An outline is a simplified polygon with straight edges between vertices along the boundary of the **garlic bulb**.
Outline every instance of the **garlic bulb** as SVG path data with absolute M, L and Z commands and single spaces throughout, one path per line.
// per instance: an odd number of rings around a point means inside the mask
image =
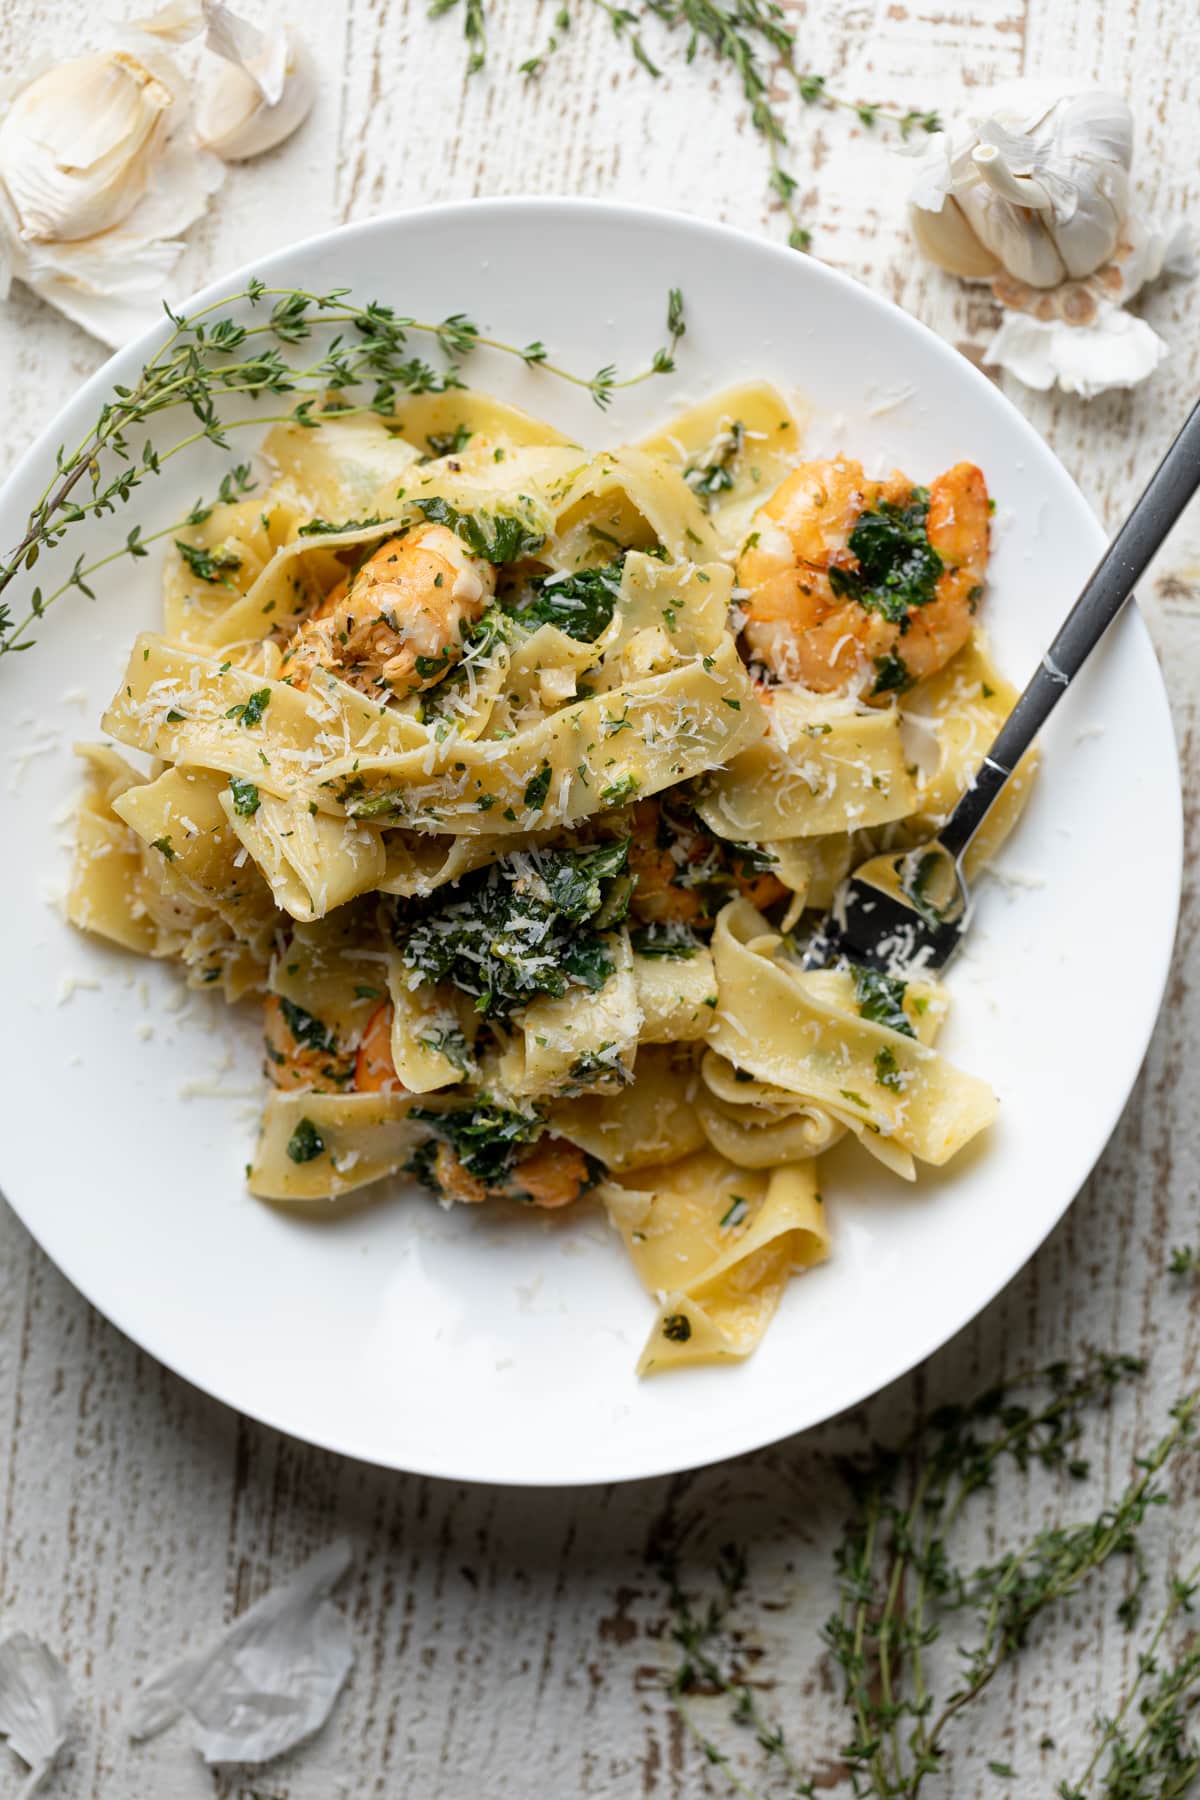
M 987 281 L 1008 314 L 984 359 L 1008 368 L 1029 384 L 1089 395 L 1144 379 L 1159 364 L 1167 348 L 1149 326 L 1121 310 L 1143 285 L 1163 272 L 1183 272 L 1177 244 L 1132 212 L 1133 117 L 1124 99 L 1097 89 L 1057 90 L 1024 81 L 983 97 L 970 114 L 930 140 L 910 194 L 910 220 L 919 249 L 935 264 L 966 280 Z
M 197 134 L 201 143 L 227 160 L 244 160 L 273 148 L 290 136 L 306 118 L 314 100 L 315 84 L 311 60 L 301 40 L 290 27 L 281 27 L 265 45 L 261 53 L 244 62 L 229 57 L 202 87 L 197 106 Z
M 1095 89 L 1051 99 L 1021 90 L 1000 91 L 983 114 L 974 114 L 950 132 L 938 134 L 913 200 L 914 226 L 924 253 L 951 272 L 973 278 L 1004 270 L 1033 287 L 1053 287 L 1066 278 L 1087 276 L 1109 259 L 1118 243 L 1129 204 L 1133 127 L 1131 110 L 1121 98 Z
M 12 278 L 20 279 L 89 331 L 111 344 L 121 343 L 160 315 L 164 278 L 183 248 L 175 239 L 204 212 L 224 173 L 218 160 L 190 145 L 188 91 L 176 67 L 160 51 L 116 49 L 82 56 L 42 72 L 16 93 L 0 123 L 0 299 Z
M 264 33 L 235 13 L 221 0 L 169 0 L 156 14 L 138 21 L 139 30 L 177 44 L 204 33 L 204 46 L 222 60 L 220 66 L 202 78 L 197 103 L 197 141 L 226 160 L 245 160 L 275 147 L 299 127 L 310 111 L 315 93 L 313 64 L 299 36 L 289 25 L 277 24 Z

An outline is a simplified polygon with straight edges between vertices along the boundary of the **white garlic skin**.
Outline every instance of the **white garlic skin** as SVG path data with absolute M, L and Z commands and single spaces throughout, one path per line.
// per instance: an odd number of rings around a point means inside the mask
M 1066 279 L 1082 279 L 1109 261 L 1122 240 L 1129 209 L 1133 130 L 1131 110 L 1121 97 L 1095 88 L 1048 97 L 1044 89 L 1020 83 L 997 92 L 935 142 L 910 200 L 914 231 L 923 253 L 938 265 L 967 279 L 984 279 L 1003 272 L 1035 288 L 1053 288 Z
M 67 242 L 92 237 L 123 221 L 145 193 L 168 134 L 168 122 L 174 99 L 171 89 L 147 63 L 124 50 L 83 56 L 48 69 L 18 93 L 0 124 L 0 178 L 11 202 L 22 238 L 34 243 Z
M 315 74 L 312 61 L 301 39 L 290 26 L 285 28 L 286 53 L 281 60 L 282 76 L 277 100 L 272 101 L 264 94 L 263 85 L 245 66 L 223 59 L 203 84 L 196 104 L 196 132 L 199 143 L 227 161 L 245 160 L 278 146 L 301 125 L 311 109 L 315 95 Z

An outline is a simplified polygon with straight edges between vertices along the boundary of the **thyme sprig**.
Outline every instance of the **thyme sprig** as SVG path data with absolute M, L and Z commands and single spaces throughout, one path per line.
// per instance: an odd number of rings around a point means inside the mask
M 683 37 L 683 61 L 692 65 L 702 45 L 719 61 L 733 66 L 754 129 L 766 145 L 770 167 L 768 184 L 788 220 L 790 245 L 807 250 L 812 240 L 797 203 L 798 181 L 784 164 L 791 142 L 785 120 L 785 103 L 773 96 L 779 78 L 804 106 L 846 111 L 868 129 L 888 124 L 906 138 L 914 132 L 933 133 L 942 127 L 937 111 L 917 106 L 898 107 L 848 97 L 833 90 L 825 76 L 799 67 L 795 34 L 777 0 L 612 0 L 584 0 L 599 7 L 638 65 L 653 78 L 662 77 L 661 52 L 648 49 L 643 32 L 649 22 Z M 518 65 L 528 77 L 540 74 L 573 28 L 576 0 L 567 0 L 555 11 L 553 32 L 543 47 Z M 462 0 L 464 32 L 470 47 L 469 73 L 482 68 L 485 55 L 484 0 Z M 461 0 L 432 0 L 431 17 L 440 17 L 455 10 Z
M 943 1764 L 950 1727 L 1029 1644 L 1034 1624 L 1063 1604 L 1115 1557 L 1127 1558 L 1131 1572 L 1116 1614 L 1132 1630 L 1139 1618 L 1145 1583 L 1142 1536 L 1147 1519 L 1166 1498 L 1161 1478 L 1168 1463 L 1195 1439 L 1200 1389 L 1185 1394 L 1172 1406 L 1169 1427 L 1149 1452 L 1139 1457 L 1121 1494 L 1091 1519 L 1042 1531 L 985 1565 L 970 1570 L 954 1560 L 956 1536 L 972 1497 L 991 1486 L 1002 1464 L 1026 1473 L 1037 1466 L 1079 1480 L 1089 1472 L 1079 1449 L 1088 1416 L 1144 1367 L 1134 1358 L 1094 1354 L 1074 1369 L 1060 1363 L 925 1420 L 901 1451 L 879 1451 L 847 1471 L 851 1511 L 836 1558 L 838 1605 L 824 1632 L 852 1726 L 839 1763 L 855 1794 L 882 1800 L 916 1800 Z M 1167 1603 L 1138 1662 L 1136 1677 L 1112 1717 L 1098 1720 L 1098 1744 L 1079 1782 L 1058 1785 L 1060 1800 L 1162 1800 L 1183 1795 L 1200 1770 L 1200 1749 L 1188 1733 L 1189 1713 L 1200 1698 L 1200 1647 L 1193 1638 L 1168 1654 L 1169 1628 L 1194 1607 L 1200 1564 L 1170 1584 Z M 828 1769 L 808 1776 L 798 1767 L 781 1728 L 766 1718 L 746 1674 L 732 1617 L 747 1580 L 745 1556 L 729 1545 L 717 1557 L 717 1596 L 701 1607 L 684 1592 L 677 1550 L 661 1561 L 681 1657 L 667 1685 L 685 1726 L 738 1793 L 754 1800 L 746 1778 L 704 1731 L 689 1705 L 696 1694 L 725 1696 L 733 1723 L 749 1729 L 775 1775 L 792 1795 L 811 1795 L 828 1784 Z M 957 1618 L 952 1659 L 938 1642 Z M 1008 1764 L 994 1763 L 993 1773 L 1010 1776 Z
M 588 392 L 598 407 L 608 407 L 614 393 L 674 369 L 674 354 L 686 330 L 681 293 L 672 288 L 667 304 L 667 341 L 639 373 L 621 378 L 610 364 L 584 377 L 551 360 L 540 339 L 520 347 L 488 335 L 461 312 L 435 322 L 416 319 L 375 301 L 359 306 L 349 288 L 318 292 L 276 288 L 254 279 L 245 287 L 187 315 L 168 311 L 168 335 L 131 386 L 117 386 L 77 445 L 58 447 L 54 470 L 31 510 L 19 542 L 0 562 L 0 657 L 32 647 L 32 629 L 52 604 L 73 589 L 93 599 L 88 577 L 122 556 L 141 557 L 153 541 L 200 520 L 194 514 L 146 537 L 136 525 L 120 547 L 86 564 L 80 556 L 65 579 L 48 592 L 33 586 L 26 615 L 17 621 L 3 595 L 76 525 L 116 513 L 151 476 L 192 445 L 206 440 L 225 450 L 235 429 L 287 421 L 311 428 L 328 419 L 369 411 L 390 418 L 400 397 L 463 387 L 462 364 L 479 349 L 492 349 Z M 191 427 L 164 448 L 150 435 L 150 428 L 165 414 L 187 417 Z M 227 406 L 268 397 L 287 399 L 286 410 L 232 417 Z M 411 352 L 411 338 L 433 338 L 445 362 L 440 370 Z

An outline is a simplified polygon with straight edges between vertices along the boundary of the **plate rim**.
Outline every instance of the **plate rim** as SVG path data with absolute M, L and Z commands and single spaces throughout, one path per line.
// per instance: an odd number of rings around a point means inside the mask
M 1113 631 L 1132 630 L 1148 652 L 1172 745 L 1171 838 L 1159 848 L 1170 853 L 1169 927 L 1157 944 L 1155 973 L 1142 989 L 1136 1029 L 1124 1035 L 1138 1051 L 1119 1108 L 1100 1136 L 1090 1137 L 1077 1180 L 1064 1184 L 1065 1199 L 1039 1223 L 1039 1235 L 989 1281 L 990 1295 L 980 1303 L 972 1301 L 950 1329 L 939 1323 L 880 1381 L 869 1380 L 834 1411 L 821 1411 L 797 1424 L 764 1428 L 756 1415 L 738 1431 L 734 1411 L 720 1445 L 680 1462 L 676 1451 L 639 1469 L 576 1475 L 479 1472 L 450 1463 L 378 1457 L 328 1430 L 313 1436 L 261 1406 L 250 1408 L 226 1391 L 223 1382 L 198 1379 L 122 1319 L 123 1307 L 97 1299 L 89 1280 L 77 1274 L 69 1249 L 61 1257 L 46 1246 L 25 1205 L 0 1178 L 0 1193 L 45 1255 L 82 1297 L 133 1344 L 205 1397 L 302 1443 L 373 1466 L 429 1478 L 498 1486 L 564 1489 L 645 1480 L 705 1467 L 768 1447 L 838 1418 L 902 1378 L 950 1342 L 991 1305 L 1042 1246 L 1080 1194 L 1119 1124 L 1141 1073 L 1166 992 L 1177 937 L 1183 866 L 1183 798 L 1174 721 L 1157 651 L 1135 598 Z M 175 306 L 176 313 L 192 312 L 288 261 L 342 242 L 389 234 L 415 221 L 450 221 L 483 212 L 591 215 L 614 224 L 656 224 L 706 239 L 718 238 L 804 270 L 801 279 L 847 291 L 882 314 L 896 314 L 957 377 L 998 403 L 1036 454 L 1050 456 L 1092 523 L 1095 554 L 1100 555 L 1109 540 L 1092 506 L 1061 459 L 1007 394 L 925 322 L 850 274 L 748 230 L 667 208 L 591 197 L 515 194 L 482 197 L 395 209 L 308 235 L 216 277 Z M 128 364 L 140 366 L 159 341 L 164 327 L 156 324 L 110 355 L 58 411 L 20 457 L 0 487 L 0 518 L 32 465 L 53 454 L 62 419 L 112 388 Z

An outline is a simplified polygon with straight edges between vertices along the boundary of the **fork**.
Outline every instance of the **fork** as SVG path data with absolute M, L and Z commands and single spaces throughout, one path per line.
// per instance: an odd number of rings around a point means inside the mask
M 971 920 L 972 900 L 963 869 L 963 856 L 1024 754 L 1130 596 L 1135 586 L 1200 484 L 1200 407 L 1197 403 L 1133 510 L 1099 562 L 967 788 L 936 836 L 913 849 L 870 857 L 842 883 L 804 953 L 803 967 L 814 970 L 845 961 L 891 972 L 936 972 L 946 967 L 958 950 Z

